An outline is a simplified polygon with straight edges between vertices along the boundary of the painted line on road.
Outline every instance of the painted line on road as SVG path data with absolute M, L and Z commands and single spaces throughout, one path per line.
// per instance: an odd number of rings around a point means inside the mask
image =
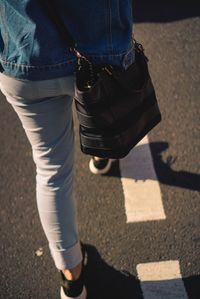
M 141 288 L 143 293 L 144 299 L 179 299 L 177 298 L 184 299 L 188 299 L 188 298 L 180 272 L 180 268 L 179 261 L 175 261 L 169 260 L 171 261 L 154 262 L 150 263 L 138 264 L 136 268 L 137 268 L 138 277 L 140 281 Z
M 125 207 L 127 219 L 127 222 L 136 222 L 157 220 L 166 219 L 166 218 L 162 202 L 162 198 L 160 188 L 157 177 L 154 167 L 148 140 L 146 135 L 131 152 L 124 158 L 120 160 L 120 168 L 122 185 L 124 193 L 125 201 Z

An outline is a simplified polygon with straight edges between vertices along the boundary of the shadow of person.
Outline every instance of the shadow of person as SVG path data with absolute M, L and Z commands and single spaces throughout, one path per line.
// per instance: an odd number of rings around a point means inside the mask
M 173 170 L 171 166 L 175 163 L 177 157 L 168 156 L 167 160 L 165 162 L 162 157 L 162 153 L 169 147 L 169 142 L 151 142 L 153 143 L 139 145 L 135 147 L 132 151 L 134 156 L 137 157 L 137 160 L 141 160 L 145 158 L 145 153 L 147 153 L 150 145 L 150 148 L 156 173 L 154 176 L 154 172 L 148 167 L 144 169 L 140 168 L 134 169 L 134 157 L 132 161 L 133 166 L 131 171 L 127 172 L 125 178 L 130 178 L 136 181 L 143 180 L 141 181 L 150 180 L 157 180 L 161 183 L 168 185 L 192 190 L 196 191 L 200 191 L 200 175 L 182 170 L 179 171 Z M 114 164 L 110 172 L 105 175 L 112 176 L 121 177 L 118 163 Z M 125 159 L 129 159 L 128 155 Z
M 133 12 L 133 19 L 134 23 L 147 22 L 171 22 L 183 19 L 195 17 L 199 17 L 200 13 L 200 5 L 198 1 L 184 1 L 176 0 L 164 1 L 154 0 L 150 1 L 142 0 L 132 0 Z
M 192 190 L 196 191 L 200 191 L 200 175 L 182 170 L 178 171 L 172 169 L 171 167 L 174 163 L 176 161 L 177 157 L 168 156 L 167 161 L 163 161 L 161 153 L 169 147 L 169 144 L 166 142 L 152 142 L 154 143 L 150 143 L 151 152 L 153 157 L 153 160 L 158 179 L 161 183 L 166 184 L 171 186 L 175 186 Z
M 159 298 L 163 297 L 167 299 L 167 296 L 175 298 L 177 296 L 186 292 L 190 299 L 195 299 L 200 298 L 200 293 L 199 276 L 192 276 L 180 278 L 159 280 L 149 280 L 140 282 L 140 281 L 127 271 L 120 271 L 109 265 L 102 259 L 97 249 L 93 245 L 87 244 L 83 244 L 86 251 L 86 261 L 84 269 L 84 279 L 88 294 L 87 299 L 128 299 L 132 298 L 137 299 L 143 299 L 143 292 L 150 297 L 155 298 L 155 293 L 159 294 Z
M 194 275 L 186 277 L 183 279 L 184 283 L 184 284 L 186 288 L 189 299 L 196 299 L 200 298 L 200 275 Z
M 86 251 L 87 262 L 85 268 L 84 274 L 85 276 L 85 284 L 88 291 L 88 299 L 128 299 L 132 298 L 137 299 L 142 299 L 142 295 L 140 287 L 139 282 L 134 276 L 129 273 L 125 271 L 119 271 L 108 265 L 101 257 L 99 253 L 95 247 L 88 244 L 84 244 Z

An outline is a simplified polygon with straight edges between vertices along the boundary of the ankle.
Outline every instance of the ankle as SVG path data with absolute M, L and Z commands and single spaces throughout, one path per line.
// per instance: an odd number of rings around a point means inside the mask
M 80 276 L 82 269 L 82 263 L 79 264 L 75 267 L 71 269 L 66 269 L 62 270 L 63 273 L 67 280 L 77 280 Z
M 94 156 L 94 160 L 97 161 L 106 160 L 106 158 L 102 158 Z

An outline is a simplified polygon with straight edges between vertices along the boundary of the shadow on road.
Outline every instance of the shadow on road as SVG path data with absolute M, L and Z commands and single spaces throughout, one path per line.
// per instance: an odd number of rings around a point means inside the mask
M 85 277 L 85 283 L 88 293 L 88 299 L 128 299 L 132 298 L 137 299 L 143 299 L 142 291 L 141 287 L 144 288 L 145 292 L 150 292 L 152 295 L 156 291 L 160 293 L 164 292 L 166 298 L 166 292 L 171 291 L 177 293 L 177 285 L 182 284 L 182 279 L 161 280 L 151 281 L 145 281 L 140 284 L 139 280 L 127 271 L 119 271 L 112 267 L 107 264 L 101 257 L 99 253 L 95 247 L 88 244 L 84 244 L 86 251 L 87 260 L 84 273 Z M 200 276 L 191 276 L 183 279 L 184 284 L 188 295 L 190 299 L 195 299 L 200 298 L 200 287 L 199 282 Z
M 125 271 L 119 271 L 110 266 L 103 260 L 95 247 L 91 245 L 84 244 L 87 254 L 87 263 L 85 269 L 85 281 L 86 287 L 88 291 L 88 299 L 129 299 L 134 297 L 134 299 L 142 299 L 142 295 L 140 287 L 139 282 L 134 276 L 129 273 Z
M 161 153 L 166 150 L 169 146 L 169 142 L 152 142 L 154 143 L 150 143 L 150 146 L 153 158 L 155 168 L 158 178 L 158 179 L 161 183 L 166 184 L 171 186 L 175 186 L 192 190 L 196 191 L 200 191 L 200 175 L 182 170 L 178 171 L 173 170 L 171 167 L 177 158 L 177 157 L 168 156 L 167 161 L 163 161 Z
M 178 171 L 172 169 L 171 167 L 177 158 L 175 157 L 169 156 L 165 162 L 162 157 L 162 152 L 166 150 L 169 146 L 169 142 L 153 142 L 149 144 L 139 145 L 133 149 L 139 151 L 137 152 L 143 151 L 143 147 L 146 147 L 150 145 L 150 147 L 153 159 L 155 169 L 157 176 L 159 182 L 164 184 L 192 190 L 196 191 L 200 191 L 200 175 L 182 170 Z M 107 176 L 121 177 L 119 170 L 119 166 L 117 162 L 112 168 L 110 172 Z M 143 181 L 149 179 L 156 179 L 153 177 L 147 177 L 145 172 L 143 177 L 140 172 L 139 176 L 136 175 L 131 177 L 133 180 L 141 180 Z
M 182 1 L 172 0 L 166 1 L 154 0 L 150 1 L 144 0 L 133 0 L 133 17 L 134 23 L 147 22 L 171 22 L 187 18 L 196 17 L 200 16 L 200 2 L 192 0 L 193 1 Z
M 184 283 L 185 286 L 188 294 L 189 299 L 195 299 L 200 298 L 200 276 L 194 275 L 192 276 L 190 276 L 183 279 Z

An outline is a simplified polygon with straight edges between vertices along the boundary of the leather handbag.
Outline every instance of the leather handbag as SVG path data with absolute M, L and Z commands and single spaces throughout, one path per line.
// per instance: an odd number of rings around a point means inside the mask
M 76 110 L 79 122 L 80 146 L 83 153 L 104 158 L 120 159 L 127 155 L 134 146 L 153 128 L 161 121 L 161 115 L 152 81 L 148 69 L 148 60 L 144 53 L 142 45 L 133 40 L 135 49 L 135 61 L 126 70 L 120 67 L 112 65 L 94 65 L 83 55 L 78 52 L 76 44 L 59 16 L 54 1 L 40 0 L 49 16 L 54 22 L 60 34 L 61 34 L 67 45 L 77 58 L 76 77 L 76 85 L 74 98 Z

